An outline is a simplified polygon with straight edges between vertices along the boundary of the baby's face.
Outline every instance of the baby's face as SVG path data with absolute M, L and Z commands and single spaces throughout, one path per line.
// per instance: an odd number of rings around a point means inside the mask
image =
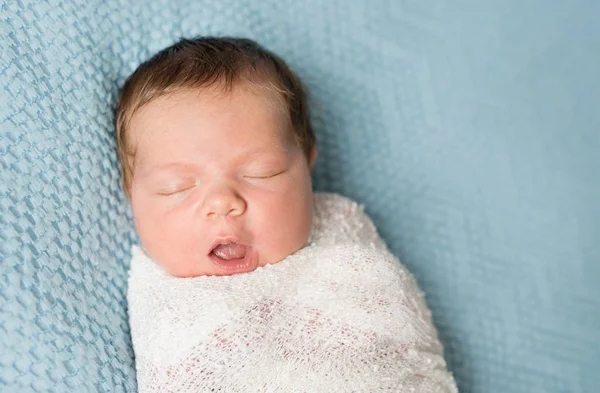
M 309 163 L 294 140 L 288 119 L 283 111 L 276 108 L 268 98 L 237 86 L 231 93 L 216 94 L 211 90 L 185 90 L 161 97 L 142 107 L 132 118 L 130 132 L 136 151 L 131 192 L 131 203 L 137 230 L 143 245 L 151 258 L 175 276 L 226 275 L 252 271 L 259 266 L 278 262 L 306 245 L 312 224 L 313 198 L 310 174 L 315 154 Z M 231 241 L 233 245 L 218 246 Z

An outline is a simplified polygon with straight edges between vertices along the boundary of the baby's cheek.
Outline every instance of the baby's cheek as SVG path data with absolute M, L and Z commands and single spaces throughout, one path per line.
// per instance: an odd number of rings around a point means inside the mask
M 189 231 L 184 231 L 182 225 L 178 220 L 176 216 L 154 211 L 149 211 L 147 215 L 139 217 L 138 233 L 144 246 L 154 260 L 160 264 L 173 274 L 178 275 L 185 271 L 181 271 L 180 260 L 185 260 L 184 256 L 190 251 L 189 240 Z

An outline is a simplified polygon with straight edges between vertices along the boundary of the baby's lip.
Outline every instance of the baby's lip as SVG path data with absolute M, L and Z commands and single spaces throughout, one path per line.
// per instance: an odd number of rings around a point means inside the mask
M 208 255 L 210 255 L 215 248 L 220 244 L 235 243 L 242 245 L 247 246 L 240 241 L 239 237 L 235 236 L 223 236 L 225 237 L 220 237 L 216 239 L 215 240 L 211 245 L 209 249 Z

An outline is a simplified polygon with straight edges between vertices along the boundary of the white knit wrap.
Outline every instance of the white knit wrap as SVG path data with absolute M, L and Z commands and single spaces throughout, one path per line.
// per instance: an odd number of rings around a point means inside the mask
M 440 344 L 422 293 L 411 275 L 388 250 L 361 206 L 337 194 L 316 194 L 314 225 L 308 245 L 280 262 L 245 274 L 188 278 L 174 278 L 152 261 L 140 247 L 134 247 L 129 280 L 128 300 L 131 330 L 136 361 L 138 387 L 140 392 L 381 392 L 457 392 L 453 378 L 446 368 Z

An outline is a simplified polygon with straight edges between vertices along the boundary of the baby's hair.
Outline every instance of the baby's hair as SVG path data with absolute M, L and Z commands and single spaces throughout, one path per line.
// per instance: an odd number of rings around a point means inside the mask
M 264 92 L 269 90 L 276 92 L 278 105 L 283 105 L 288 114 L 296 142 L 308 160 L 316 141 L 309 117 L 306 92 L 299 78 L 280 57 L 267 50 L 254 41 L 246 38 L 220 37 L 198 37 L 193 39 L 182 39 L 173 45 L 162 50 L 140 65 L 126 81 L 120 93 L 116 110 L 116 137 L 118 157 L 121 165 L 122 182 L 125 193 L 130 199 L 135 150 L 128 138 L 128 131 L 131 120 L 136 111 L 146 104 L 162 96 L 184 89 L 198 89 L 216 86 L 222 88 L 225 93 L 229 92 L 237 85 L 244 85 Z

